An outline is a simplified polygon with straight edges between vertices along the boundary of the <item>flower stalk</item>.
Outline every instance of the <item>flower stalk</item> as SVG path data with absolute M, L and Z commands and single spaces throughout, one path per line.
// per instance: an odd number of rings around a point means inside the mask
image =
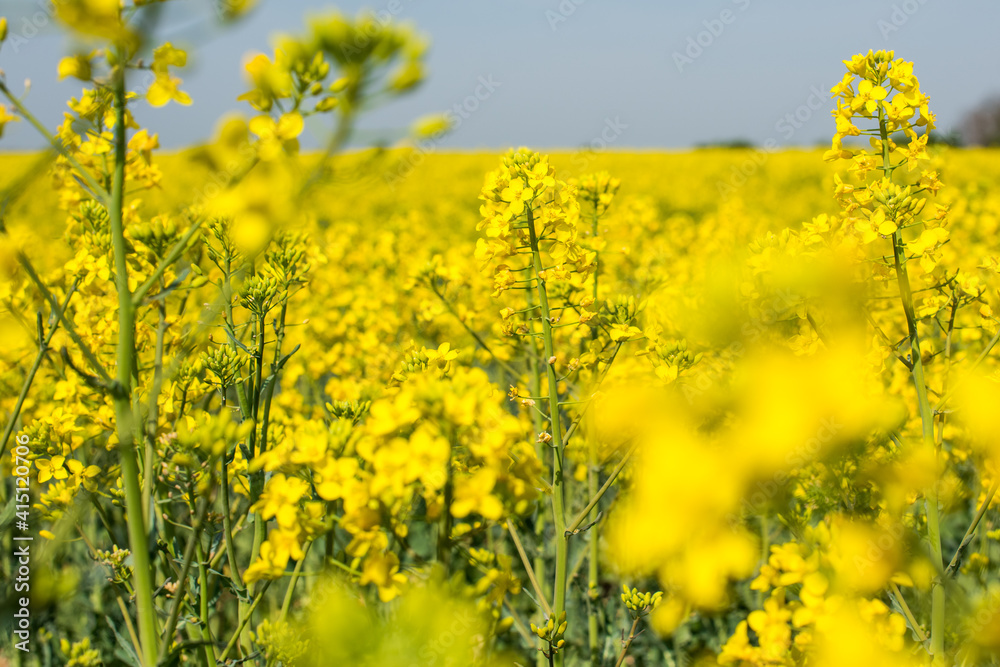
M 542 322 L 543 346 L 546 363 L 546 373 L 548 388 L 548 401 L 552 442 L 552 458 L 553 462 L 552 489 L 553 522 L 556 533 L 553 613 L 558 617 L 565 609 L 568 546 L 565 527 L 565 479 L 563 467 L 563 454 L 562 426 L 559 411 L 558 384 L 553 363 L 554 355 L 553 334 L 548 296 L 543 271 L 543 267 L 533 212 L 530 205 L 526 208 L 529 237 L 536 288 Z
M 157 664 L 158 655 L 156 619 L 152 596 L 152 573 L 140 483 L 140 473 L 136 451 L 136 422 L 132 404 L 133 383 L 136 373 L 135 323 L 136 311 L 128 280 L 123 214 L 126 155 L 126 95 L 124 66 L 119 66 L 114 69 L 112 80 L 115 119 L 114 138 L 115 161 L 108 211 L 110 222 L 118 301 L 117 371 L 112 393 L 115 409 L 118 444 L 127 513 L 129 541 L 134 560 L 135 589 L 140 640 L 142 644 L 144 664 L 151 667 Z
M 913 299 L 913 295 L 906 264 L 905 247 L 901 230 L 897 229 L 892 234 L 894 265 L 902 304 L 906 320 L 911 350 L 911 375 L 917 395 L 918 409 L 921 421 L 923 444 L 939 453 L 934 435 L 934 417 L 929 401 Z M 945 592 L 942 581 L 937 577 L 932 585 L 931 630 L 931 653 L 935 660 L 942 660 L 944 653 L 945 611 Z M 940 525 L 940 514 L 938 493 L 936 483 L 930 489 L 925 500 L 927 520 L 927 533 L 935 568 L 940 570 L 944 567 Z M 882 168 L 886 179 L 891 181 L 893 170 L 898 166 L 891 163 L 889 135 L 884 107 L 879 105 L 879 129 L 882 147 Z

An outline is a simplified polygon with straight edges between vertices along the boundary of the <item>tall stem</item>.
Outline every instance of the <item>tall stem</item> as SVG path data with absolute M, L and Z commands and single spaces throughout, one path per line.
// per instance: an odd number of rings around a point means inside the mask
M 937 449 L 934 434 L 934 418 L 928 397 L 912 293 L 906 265 L 905 246 L 901 232 L 897 230 L 892 235 L 894 262 L 901 299 L 906 319 L 911 350 L 911 374 L 915 386 L 922 429 L 922 440 L 925 446 Z M 944 655 L 945 609 L 945 591 L 939 578 L 932 585 L 931 630 L 931 653 L 936 662 L 942 660 Z M 935 483 L 929 491 L 925 500 L 928 527 L 927 534 L 935 567 L 940 571 L 944 565 L 941 539 L 938 491 Z M 879 123 L 883 154 L 883 167 L 886 178 L 891 179 L 893 168 L 890 158 L 889 137 L 884 108 L 879 106 Z
M 527 207 L 527 224 L 543 330 L 543 341 L 548 390 L 548 404 L 552 441 L 553 463 L 552 497 L 555 534 L 555 573 L 553 614 L 558 618 L 565 609 L 565 601 L 567 570 L 567 538 L 565 532 L 565 511 L 562 428 L 559 412 L 558 384 L 552 359 L 554 355 L 552 324 L 545 280 L 542 275 L 543 269 L 532 209 Z
M 534 558 L 534 571 L 541 584 L 539 594 L 545 605 L 548 606 L 546 567 L 545 538 L 546 523 L 544 512 L 538 511 L 536 517 L 534 534 L 535 544 L 533 548 Z M 537 333 L 533 317 L 529 317 L 528 322 L 532 336 L 526 355 L 529 366 L 529 392 L 531 396 L 540 396 L 542 383 L 534 337 Z M 541 413 L 537 410 L 532 410 L 531 415 L 534 432 L 541 433 L 544 429 Z M 526 312 L 530 314 L 535 312 L 535 306 L 533 293 L 530 289 L 525 291 L 528 308 Z M 539 441 L 536 445 L 536 454 L 540 462 L 545 459 L 547 445 Z M 548 660 L 542 652 L 538 652 L 536 659 L 536 667 L 546 667 Z M 543 618 L 539 618 L 539 625 L 545 622 Z
M 588 640 L 592 667 L 599 667 L 601 659 L 601 644 L 597 604 L 599 599 L 599 531 L 595 525 L 588 537 Z M 591 436 L 588 440 L 588 461 L 587 482 L 588 496 L 593 499 L 598 493 L 600 470 L 596 439 Z M 599 294 L 599 254 L 595 248 L 595 263 L 593 281 L 593 296 L 595 307 L 597 307 Z M 598 231 L 598 200 L 595 199 L 592 221 L 592 239 L 596 242 Z M 598 330 L 594 327 L 592 338 L 597 339 Z
M 144 474 L 142 492 L 142 504 L 143 514 L 148 520 L 151 526 L 155 526 L 156 518 L 155 510 L 151 509 L 152 504 L 154 471 L 156 464 L 156 454 L 155 447 L 159 416 L 158 405 L 158 400 L 162 386 L 163 370 L 164 339 L 167 328 L 165 303 L 161 301 L 157 304 L 158 318 L 158 323 L 156 335 L 153 388 L 150 394 L 146 427 L 145 455 L 143 459 L 143 468 Z M 133 295 L 133 303 L 137 302 Z
M 436 554 L 438 563 L 443 566 L 446 576 L 451 576 L 451 557 L 452 545 L 451 541 L 452 523 L 451 507 L 453 502 L 454 484 L 452 461 L 455 451 L 454 443 L 456 438 L 453 431 L 448 436 L 448 455 L 446 461 L 446 477 L 443 492 L 443 505 L 439 519 L 438 531 L 436 543 Z
M 140 639 L 142 644 L 144 665 L 156 666 L 158 649 L 157 644 L 158 635 L 152 595 L 153 590 L 151 569 L 136 450 L 135 423 L 131 402 L 134 370 L 136 366 L 135 331 L 135 307 L 129 287 L 124 235 L 123 210 L 126 154 L 126 128 L 125 69 L 120 64 L 113 74 L 114 105 L 116 120 L 114 131 L 115 163 L 108 211 L 110 221 L 118 298 L 119 324 L 117 347 L 117 375 L 113 393 L 121 468 L 128 519 L 128 534 L 134 565 L 135 589 Z
M 222 454 L 221 469 L 222 477 L 221 481 L 223 505 L 223 526 L 224 538 L 231 578 L 242 593 L 245 589 L 238 565 L 233 537 L 232 520 L 232 507 L 228 466 L 229 451 Z M 222 387 L 222 409 L 226 410 L 226 387 Z M 241 602 L 238 608 L 242 609 L 243 603 Z
M 636 632 L 640 618 L 636 617 L 633 621 L 628 637 L 623 640 L 621 652 L 620 652 L 615 664 L 615 667 L 619 667 L 623 664 L 629 648 L 636 637 Z
M 250 456 L 248 463 L 259 453 L 255 450 L 256 435 L 260 424 L 258 420 L 262 393 L 263 364 L 265 325 L 265 318 L 263 314 L 258 317 L 257 326 L 257 346 L 254 362 L 256 375 L 250 399 L 250 407 L 252 415 L 253 425 L 249 441 L 249 450 Z M 249 564 L 253 563 L 258 559 L 261 547 L 266 539 L 266 524 L 259 511 L 254 513 L 253 530 L 253 537 Z M 264 470 L 250 473 L 250 499 L 251 507 L 256 503 L 264 489 Z M 249 631 L 241 637 L 241 645 L 248 650 L 250 640 Z M 257 587 L 255 583 L 247 586 L 247 595 L 253 595 Z M 248 617 L 240 621 L 248 621 L 253 620 Z M 260 440 L 264 439 L 262 428 Z M 247 614 L 253 613 L 247 608 Z
M 200 536 L 196 535 L 195 539 L 199 571 L 199 589 L 198 593 L 200 629 L 202 639 L 205 643 L 203 647 L 206 661 L 210 665 L 215 665 L 215 649 L 213 645 L 210 624 L 209 599 L 210 595 L 205 555 L 200 540 Z
M 233 539 L 231 520 L 228 516 L 231 508 L 231 503 L 229 491 L 228 466 L 225 455 L 222 462 L 223 479 L 224 525 L 226 549 L 233 578 L 240 586 L 242 594 L 237 609 L 237 615 L 240 627 L 244 627 L 245 621 L 250 607 L 249 592 L 240 575 L 237 556 Z M 225 301 L 225 311 L 226 321 L 230 327 L 235 326 L 232 297 L 232 256 L 228 245 L 225 245 L 224 274 L 222 288 Z M 244 421 L 252 418 L 244 380 L 237 379 L 235 385 L 240 414 Z M 255 422 L 253 428 L 248 436 L 248 451 L 252 452 L 256 426 Z M 235 337 L 230 336 L 229 345 L 235 353 L 238 349 Z M 244 648 L 249 648 L 249 638 L 244 635 Z M 252 557 L 247 565 L 252 564 Z

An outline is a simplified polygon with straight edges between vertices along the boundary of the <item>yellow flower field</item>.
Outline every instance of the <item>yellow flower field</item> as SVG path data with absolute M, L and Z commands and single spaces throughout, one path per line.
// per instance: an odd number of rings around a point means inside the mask
M 130 62 L 154 78 L 142 95 L 154 106 L 192 103 L 177 75 L 188 55 L 167 41 L 139 65 L 142 4 L 73 0 L 59 6 L 63 21 L 104 46 L 64 60 L 57 75 L 82 80 L 62 126 L 45 129 L 52 151 L 0 156 L 0 414 L 4 425 L 2 507 L 4 658 L 13 664 L 504 665 L 995 665 L 1000 663 L 1000 524 L 997 519 L 1000 304 L 1000 152 L 928 146 L 934 105 L 918 82 L 920 66 L 883 50 L 847 58 L 843 80 L 831 83 L 831 148 L 781 151 L 710 149 L 671 153 L 513 150 L 497 154 L 427 152 L 419 140 L 446 131 L 447 121 L 422 119 L 402 147 L 346 151 L 345 144 L 369 97 L 404 95 L 422 79 L 423 45 L 415 32 L 363 16 L 315 18 L 303 33 L 247 61 L 247 117 L 221 119 L 212 144 L 168 154 L 131 116 Z M 0 83 L 0 122 L 38 123 L 6 81 Z M 329 151 L 301 151 L 304 118 L 330 120 Z

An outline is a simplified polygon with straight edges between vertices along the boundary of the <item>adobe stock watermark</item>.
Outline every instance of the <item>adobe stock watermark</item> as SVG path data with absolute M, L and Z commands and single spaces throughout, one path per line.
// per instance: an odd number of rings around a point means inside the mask
M 384 173 L 383 178 L 392 189 L 425 160 L 427 155 L 436 152 L 444 136 L 450 131 L 457 129 L 467 120 L 480 109 L 482 103 L 487 101 L 502 86 L 502 82 L 496 81 L 491 73 L 477 78 L 477 84 L 471 94 L 460 101 L 453 104 L 443 115 L 448 124 L 447 129 L 439 131 L 424 139 L 416 141 L 413 150 L 407 156 L 391 169 Z
M 550 10 L 546 10 L 545 17 L 553 33 L 558 29 L 559 25 L 567 21 L 576 11 L 576 10 L 588 0 L 561 0 L 556 9 L 558 11 Z
M 675 50 L 671 55 L 679 73 L 683 73 L 685 67 L 691 65 L 722 36 L 727 26 L 732 25 L 738 17 L 738 13 L 728 8 L 721 11 L 717 17 L 701 21 L 705 29 L 687 37 L 685 49 L 681 50 Z M 732 4 L 741 12 L 745 11 L 751 6 L 751 0 L 731 0 Z
M 717 191 L 722 200 L 726 201 L 754 175 L 768 160 L 771 155 L 779 150 L 779 140 L 773 136 L 765 140 L 759 148 L 753 148 L 751 154 L 738 165 L 732 165 L 727 179 L 717 181 Z M 809 87 L 809 94 L 804 102 L 791 111 L 778 118 L 774 125 L 775 132 L 786 142 L 792 140 L 801 129 L 814 118 L 816 114 L 827 109 L 827 101 L 830 97 L 829 93 L 825 93 L 815 85 Z
M 888 527 L 880 531 L 877 537 L 869 539 L 866 544 L 864 556 L 860 555 L 855 555 L 853 564 L 861 576 L 869 569 L 884 560 L 887 556 L 891 556 L 908 532 L 905 525 L 898 521 L 894 521 Z
M 746 355 L 748 346 L 760 339 L 770 326 L 782 319 L 782 315 L 786 313 L 802 299 L 796 294 L 789 291 L 777 290 L 773 298 L 761 304 L 758 316 L 744 323 L 741 328 L 742 340 L 736 340 L 719 353 L 720 358 L 727 366 Z M 695 399 L 714 386 L 724 373 L 721 369 L 707 367 L 702 369 L 695 375 L 690 376 L 681 388 L 682 393 L 689 404 L 693 404 Z
M 788 453 L 785 459 L 787 470 L 779 470 L 769 479 L 759 480 L 744 494 L 741 505 L 741 510 L 744 516 L 752 516 L 766 510 L 768 506 L 792 478 L 791 471 L 815 460 L 824 447 L 834 440 L 843 427 L 833 416 L 821 420 L 815 434 L 794 450 Z M 734 528 L 741 525 L 741 518 L 732 512 L 727 517 L 728 524 Z
M 1000 586 L 992 585 L 984 592 L 984 598 L 979 601 L 974 615 L 970 613 L 962 624 L 963 635 L 972 638 L 979 636 L 988 628 L 995 625 L 998 621 L 998 615 L 1000 615 Z
M 14 496 L 16 521 L 14 525 L 18 533 L 12 537 L 13 547 L 12 570 L 11 577 L 14 583 L 14 591 L 23 595 L 14 598 L 13 633 L 19 641 L 13 643 L 19 651 L 30 652 L 32 629 L 30 604 L 31 570 L 31 543 L 34 539 L 29 522 L 31 480 L 31 467 L 29 443 L 31 438 L 22 433 L 15 438 L 16 446 L 11 451 L 11 471 L 15 482 Z
M 65 0 L 35 0 L 34 4 L 39 10 L 21 17 L 19 21 L 11 20 L 8 37 L 4 46 L 13 50 L 15 54 L 54 20 L 58 5 Z
M 599 154 L 604 152 L 617 143 L 624 132 L 628 129 L 629 125 L 621 120 L 620 115 L 613 118 L 607 117 L 601 129 L 596 136 L 572 154 L 570 161 L 573 166 L 573 174 L 585 173 Z
M 905 0 L 903 2 L 892 5 L 892 11 L 889 17 L 879 19 L 876 24 L 881 34 L 883 39 L 888 39 L 889 35 L 898 31 L 907 24 L 912 17 L 919 12 L 922 6 L 926 5 L 929 0 Z
M 390 0 L 383 8 L 370 12 L 374 19 L 374 23 L 361 23 L 353 41 L 344 48 L 348 53 L 356 53 L 367 48 L 378 32 L 385 29 L 404 9 L 404 5 L 413 2 L 413 0 Z
M 442 664 L 449 651 L 458 642 L 468 642 L 470 630 L 476 626 L 477 617 L 473 614 L 468 612 L 456 616 L 449 627 L 434 638 L 428 637 L 426 643 L 416 657 L 419 662 L 411 662 L 410 667 L 428 666 Z

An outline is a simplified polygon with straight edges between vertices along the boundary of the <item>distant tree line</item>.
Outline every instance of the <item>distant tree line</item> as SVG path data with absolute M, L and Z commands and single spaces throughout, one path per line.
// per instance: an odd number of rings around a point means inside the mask
M 1000 94 L 985 99 L 969 112 L 965 114 L 957 127 L 947 132 L 931 131 L 927 144 L 936 145 L 983 147 L 1000 147 Z M 746 138 L 735 138 L 697 143 L 694 148 L 752 149 L 757 147 L 755 142 Z M 817 141 L 817 145 L 826 145 L 827 140 Z

